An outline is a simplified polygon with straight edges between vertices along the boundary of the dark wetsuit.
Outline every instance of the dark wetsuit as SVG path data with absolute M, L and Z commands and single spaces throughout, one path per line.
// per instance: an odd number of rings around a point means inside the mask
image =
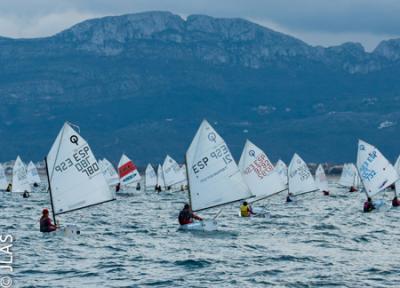
M 47 218 L 42 217 L 40 220 L 40 232 L 52 232 L 56 230 L 56 227 L 53 225 L 52 224 L 50 218 L 47 217 Z
M 290 196 L 287 196 L 286 201 L 287 203 L 292 202 L 292 198 L 291 200 Z
M 193 222 L 192 220 L 193 218 L 198 220 L 202 220 L 203 219 L 199 217 L 193 213 L 189 210 L 187 209 L 183 209 L 179 214 L 179 215 L 178 219 L 181 226 L 182 225 L 189 224 Z
M 375 209 L 375 207 L 372 202 L 370 202 L 366 201 L 364 204 L 364 212 L 370 212 Z
M 395 207 L 399 207 L 400 205 L 400 201 L 397 199 L 393 199 L 392 202 L 392 206 Z

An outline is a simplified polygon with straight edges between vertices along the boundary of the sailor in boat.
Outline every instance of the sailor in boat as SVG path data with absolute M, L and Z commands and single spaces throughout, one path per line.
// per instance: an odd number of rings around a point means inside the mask
M 399 207 L 400 205 L 400 200 L 396 197 L 398 196 L 395 196 L 392 201 L 392 206 L 395 207 Z
M 370 212 L 375 209 L 375 207 L 372 201 L 371 197 L 368 197 L 367 201 L 364 204 L 364 206 L 363 211 L 367 213 L 368 212 Z
M 141 190 L 141 186 L 139 181 L 136 186 L 136 190 L 139 191 Z
M 37 188 L 38 186 L 39 188 L 39 184 L 35 182 L 33 185 L 33 187 Z
M 115 192 L 119 192 L 120 190 L 120 183 L 118 183 L 115 188 Z
M 6 192 L 11 192 L 12 190 L 12 185 L 13 184 L 9 183 L 6 189 Z
M 255 214 L 252 209 L 251 205 L 249 204 L 245 201 L 244 201 L 240 207 L 241 218 L 242 217 L 250 217 L 251 215 L 255 215 Z
M 57 227 L 56 225 L 53 225 L 49 216 L 49 212 L 48 209 L 44 208 L 42 212 L 42 216 L 40 219 L 40 232 L 51 232 L 56 231 Z
M 329 191 L 324 190 L 323 193 L 323 195 L 328 196 L 330 195 Z
M 286 198 L 286 203 L 289 203 L 293 201 L 291 198 L 291 195 L 293 194 L 289 193 L 288 194 Z
M 29 198 L 30 196 L 29 192 L 25 190 L 23 194 L 23 198 Z
M 358 190 L 353 186 L 351 186 L 349 190 L 349 192 L 357 192 Z
M 193 219 L 200 220 L 198 221 L 203 221 L 203 219 L 192 212 L 192 210 L 189 204 L 186 203 L 184 206 L 183 210 L 180 211 L 178 219 L 180 224 L 180 225 L 184 225 L 193 223 Z

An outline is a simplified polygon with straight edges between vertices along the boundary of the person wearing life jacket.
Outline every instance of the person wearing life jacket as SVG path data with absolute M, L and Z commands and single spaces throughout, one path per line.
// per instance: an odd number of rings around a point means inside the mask
M 29 198 L 30 196 L 29 192 L 25 190 L 23 194 L 23 198 Z
M 330 192 L 325 190 L 323 191 L 323 195 L 328 196 L 330 195 Z
M 367 213 L 368 212 L 370 212 L 375 209 L 375 207 L 372 201 L 371 197 L 368 197 L 367 201 L 364 204 L 364 206 L 363 211 Z
M 6 192 L 12 192 L 12 185 L 13 184 L 9 183 L 6 189 Z
M 255 215 L 255 212 L 254 214 L 251 207 L 245 200 L 240 207 L 241 218 L 242 217 L 250 217 L 251 215 Z
M 392 201 L 392 206 L 395 207 L 399 207 L 400 205 L 400 200 L 396 197 L 398 196 L 395 196 Z
M 203 219 L 192 212 L 190 205 L 186 203 L 184 206 L 184 208 L 180 211 L 178 219 L 180 224 L 180 225 L 184 225 L 188 224 L 193 223 L 193 219 L 200 220 L 198 221 L 203 221 Z
M 56 230 L 57 228 L 57 226 L 52 224 L 51 220 L 49 217 L 49 212 L 47 208 L 43 209 L 41 218 L 40 219 L 40 232 L 44 232 L 42 233 L 48 232 L 52 232 Z
M 353 186 L 351 186 L 349 190 L 349 192 L 354 192 L 359 191 Z
M 141 186 L 139 181 L 136 186 L 136 190 L 139 191 L 141 190 Z
M 286 198 L 286 203 L 289 203 L 293 201 L 291 198 L 291 195 L 293 194 L 289 193 L 288 194 Z

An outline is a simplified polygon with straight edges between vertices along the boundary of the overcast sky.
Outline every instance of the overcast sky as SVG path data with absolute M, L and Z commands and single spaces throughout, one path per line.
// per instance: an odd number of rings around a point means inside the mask
M 154 10 L 167 10 L 184 17 L 191 14 L 205 14 L 217 17 L 239 17 L 247 19 L 281 32 L 286 33 L 301 39 L 310 44 L 328 46 L 340 44 L 347 41 L 361 42 L 368 51 L 372 51 L 381 40 L 392 38 L 400 38 L 400 0 L 256 0 L 0 0 L 0 35 L 12 38 L 49 36 L 67 28 L 85 19 L 110 15 L 116 15 Z

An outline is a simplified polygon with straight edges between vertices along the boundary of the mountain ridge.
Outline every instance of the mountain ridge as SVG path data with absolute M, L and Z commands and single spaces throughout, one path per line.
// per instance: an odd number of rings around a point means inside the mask
M 0 120 L 1 146 L 0 159 L 6 161 L 21 153 L 24 158 L 40 159 L 46 152 L 63 122 L 68 120 L 81 126 L 85 138 L 99 151 L 99 155 L 114 159 L 124 151 L 143 166 L 147 161 L 161 162 L 167 152 L 178 160 L 183 155 L 201 120 L 207 118 L 227 141 L 235 155 L 239 155 L 246 138 L 250 138 L 275 158 L 282 157 L 286 162 L 296 150 L 307 161 L 349 162 L 354 155 L 357 137 L 366 139 L 388 151 L 391 158 L 396 154 L 396 141 L 391 136 L 398 132 L 400 100 L 400 84 L 396 76 L 400 70 L 400 39 L 394 39 L 381 42 L 373 52 L 366 52 L 360 44 L 351 42 L 329 47 L 311 46 L 300 40 L 243 19 L 215 18 L 203 15 L 192 15 L 184 19 L 169 12 L 148 12 L 87 20 L 49 37 L 30 39 L 11 39 L 0 37 Z M 344 152 L 338 147 L 348 147 Z

